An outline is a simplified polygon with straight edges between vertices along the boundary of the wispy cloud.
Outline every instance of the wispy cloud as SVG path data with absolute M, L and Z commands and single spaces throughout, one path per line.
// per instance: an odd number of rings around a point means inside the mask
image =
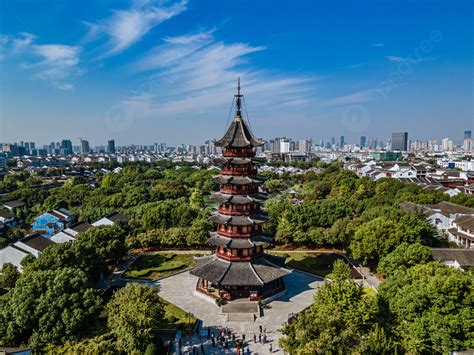
M 362 62 L 360 63 L 359 63 L 348 65 L 344 68 L 348 69 L 351 69 L 363 67 L 367 65 L 367 62 Z
M 389 61 L 394 62 L 402 62 L 407 61 L 407 58 L 405 58 L 398 56 L 388 56 L 384 57 Z
M 170 19 L 186 10 L 187 0 L 182 0 L 169 6 L 163 6 L 157 5 L 155 1 L 135 1 L 130 8 L 123 10 L 113 10 L 112 15 L 107 18 L 95 23 L 86 23 L 89 29 L 89 31 L 85 38 L 86 42 L 105 34 L 107 38 L 104 49 L 105 53 L 100 57 L 108 57 L 122 52 L 137 42 L 151 30 L 163 22 Z
M 328 106 L 347 105 L 361 103 L 370 101 L 375 98 L 377 93 L 377 89 L 369 89 L 367 90 L 363 90 L 346 95 L 326 100 L 322 102 L 322 106 Z
M 385 57 L 388 61 L 398 63 L 407 63 L 411 64 L 424 62 L 431 61 L 437 59 L 437 57 L 421 57 L 415 58 L 409 57 L 391 56 L 387 56 Z
M 374 43 L 370 45 L 373 47 L 383 47 L 386 45 L 383 43 Z
M 16 36 L 2 36 L 0 42 L 1 47 L 5 49 L 0 54 L 6 55 L 6 53 L 24 60 L 20 65 L 20 68 L 34 72 L 33 77 L 47 81 L 54 86 L 62 90 L 71 90 L 73 87 L 69 80 L 83 73 L 78 67 L 80 60 L 81 47 L 61 44 L 36 44 L 37 36 L 24 32 Z
M 135 114 L 141 116 L 172 116 L 186 113 L 192 115 L 198 110 L 207 110 L 228 105 L 230 93 L 234 92 L 237 77 L 242 76 L 245 91 L 252 99 L 252 107 L 276 108 L 306 103 L 315 81 L 315 77 L 275 75 L 269 72 L 255 69 L 250 63 L 250 55 L 265 50 L 265 46 L 254 46 L 244 43 L 227 43 L 215 40 L 211 30 L 177 37 L 166 37 L 163 44 L 150 50 L 144 57 L 133 65 L 133 70 L 149 72 L 150 76 L 139 89 L 122 102 Z

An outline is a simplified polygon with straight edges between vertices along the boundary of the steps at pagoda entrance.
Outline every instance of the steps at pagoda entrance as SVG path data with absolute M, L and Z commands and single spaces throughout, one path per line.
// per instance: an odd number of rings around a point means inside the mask
M 249 321 L 253 322 L 257 318 L 258 318 L 260 313 L 260 309 L 258 303 L 256 302 L 237 300 L 239 301 L 232 301 L 226 304 L 221 307 L 221 313 L 226 315 L 227 321 Z

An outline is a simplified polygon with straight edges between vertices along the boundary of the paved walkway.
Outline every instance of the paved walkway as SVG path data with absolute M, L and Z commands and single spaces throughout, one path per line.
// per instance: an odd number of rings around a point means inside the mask
M 312 304 L 314 294 L 318 287 L 325 281 L 319 277 L 293 270 L 291 274 L 284 277 L 287 291 L 280 297 L 270 303 L 270 308 L 264 310 L 264 315 L 253 322 L 247 319 L 237 321 L 227 320 L 225 315 L 221 314 L 220 309 L 215 304 L 213 300 L 205 299 L 195 294 L 196 277 L 187 272 L 156 281 L 153 285 L 160 288 L 159 293 L 161 297 L 190 313 L 203 322 L 203 327 L 228 327 L 239 336 L 246 333 L 246 339 L 250 340 L 249 345 L 252 354 L 268 354 L 271 342 L 275 354 L 283 354 L 278 345 L 278 340 L 281 336 L 279 330 L 287 320 L 290 314 L 297 313 L 308 307 Z M 226 354 L 222 347 L 213 349 L 209 339 L 202 339 L 207 354 Z M 183 352 L 187 348 L 192 349 L 192 345 L 201 345 L 198 336 L 183 339 Z M 267 343 L 253 342 L 253 334 L 259 335 L 259 325 L 266 329 Z M 235 355 L 235 347 L 232 351 Z

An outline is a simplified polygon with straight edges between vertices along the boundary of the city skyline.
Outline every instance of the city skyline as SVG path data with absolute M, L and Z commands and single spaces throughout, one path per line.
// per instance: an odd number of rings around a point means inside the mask
M 474 116 L 472 104 L 472 3 L 465 1 L 421 3 L 369 2 L 363 7 L 348 3 L 344 6 L 300 2 L 294 7 L 278 4 L 240 2 L 230 5 L 225 3 L 184 1 L 125 1 L 60 5 L 46 1 L 39 8 L 32 0 L 2 4 L 0 39 L 0 142 L 27 140 L 45 143 L 65 137 L 74 141 L 80 136 L 90 137 L 90 142 L 105 142 L 112 137 L 123 145 L 140 142 L 199 143 L 212 137 L 217 138 L 226 124 L 237 77 L 242 76 L 242 88 L 252 127 L 264 137 L 327 138 L 344 136 L 347 142 L 358 142 L 361 136 L 374 137 L 387 141 L 392 132 L 408 131 L 410 136 L 423 140 L 450 137 L 460 143 L 463 131 L 472 129 Z

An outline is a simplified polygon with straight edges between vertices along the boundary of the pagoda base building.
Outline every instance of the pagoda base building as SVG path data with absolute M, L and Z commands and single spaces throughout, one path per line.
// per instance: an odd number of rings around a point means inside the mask
M 260 160 L 255 157 L 255 148 L 265 143 L 256 139 L 241 114 L 241 106 L 240 81 L 236 98 L 236 113 L 235 118 L 222 139 L 215 142 L 215 145 L 223 148 L 223 157 L 216 159 L 216 163 L 222 164 L 221 174 L 215 177 L 215 181 L 220 185 L 220 191 L 212 194 L 212 199 L 220 204 L 217 212 L 209 218 L 217 225 L 217 231 L 210 234 L 209 244 L 216 246 L 215 254 L 197 259 L 197 267 L 190 272 L 199 278 L 196 287 L 198 291 L 215 298 L 222 298 L 228 300 L 243 298 L 254 300 L 264 299 L 284 290 L 285 286 L 283 278 L 289 271 L 274 264 L 264 252 L 263 245 L 267 243 L 272 243 L 273 239 L 262 232 L 262 223 L 266 222 L 268 217 L 261 209 L 260 203 L 268 197 L 261 191 L 260 186 L 264 179 L 257 174 L 256 163 Z

